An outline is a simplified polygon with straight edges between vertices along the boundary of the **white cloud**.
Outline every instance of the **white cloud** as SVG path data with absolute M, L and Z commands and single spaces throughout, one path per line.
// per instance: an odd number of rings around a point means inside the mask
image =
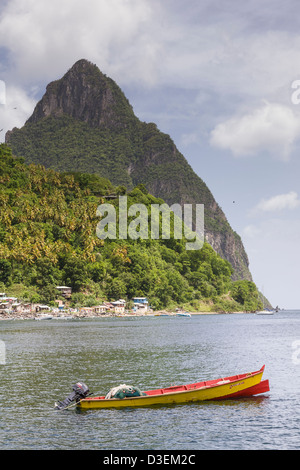
M 299 75 L 298 59 L 300 47 L 300 35 L 295 16 L 278 6 L 270 9 L 255 1 L 250 5 L 237 4 L 234 10 L 216 1 L 206 2 L 191 0 L 185 5 L 180 0 L 87 0 L 84 4 L 79 0 L 38 0 L 10 0 L 0 7 L 0 43 L 6 59 L 2 61 L 0 79 L 27 90 L 34 85 L 43 86 L 39 91 L 39 99 L 47 82 L 58 78 L 79 59 L 84 58 L 96 63 L 103 72 L 115 79 L 121 87 L 132 86 L 133 95 L 137 87 L 165 87 L 176 90 L 193 90 L 195 96 L 187 95 L 185 104 L 173 109 L 175 115 L 183 115 L 194 123 L 209 110 L 210 122 L 222 113 L 257 101 L 264 97 L 282 104 L 266 106 L 240 117 L 230 119 L 215 127 L 211 141 L 222 148 L 229 148 L 236 155 L 250 154 L 261 148 L 278 154 L 282 159 L 287 158 L 298 134 L 299 121 L 295 113 L 285 106 L 292 94 L 291 84 Z M 248 123 L 252 126 L 251 133 L 258 143 L 245 136 Z M 290 19 L 285 31 L 280 22 L 282 17 Z M 269 117 L 265 115 L 272 114 L 269 133 L 267 122 Z M 264 28 L 264 22 L 272 24 L 273 28 Z M 190 107 L 190 101 L 194 100 L 194 108 Z M 239 130 L 235 137 L 235 124 Z M 272 140 L 269 134 L 275 130 Z M 260 122 L 264 127 L 259 131 Z
M 294 191 L 290 191 L 289 193 L 277 195 L 270 198 L 261 200 L 257 205 L 254 210 L 254 212 L 260 211 L 265 212 L 274 212 L 286 210 L 292 210 L 298 208 L 300 205 L 300 199 L 298 198 L 298 194 Z
M 93 60 L 105 73 L 112 74 L 118 79 L 135 81 L 140 79 L 143 83 L 152 85 L 157 83 L 196 89 L 202 91 L 208 89 L 222 96 L 227 93 L 252 97 L 276 95 L 281 87 L 287 87 L 299 75 L 298 58 L 300 46 L 300 35 L 295 27 L 292 32 L 277 28 L 264 30 L 260 25 L 271 17 L 278 16 L 275 8 L 270 10 L 255 2 L 245 8 L 237 4 L 234 9 L 223 6 L 216 2 L 202 2 L 189 0 L 185 5 L 181 1 L 145 0 L 88 0 L 84 3 L 80 0 L 38 0 L 11 0 L 2 8 L 0 22 L 0 46 L 8 49 L 17 73 L 24 79 L 48 80 L 50 76 L 56 78 L 77 60 L 83 58 Z M 256 15 L 263 7 L 263 12 L 258 23 Z
M 0 21 L 0 46 L 7 48 L 15 66 L 13 72 L 17 74 L 22 81 L 43 80 L 55 79 L 77 60 L 83 58 L 96 62 L 105 73 L 122 67 L 125 74 L 130 72 L 134 56 L 128 52 L 133 48 L 137 54 L 135 65 L 140 64 L 140 74 L 144 74 L 145 81 L 151 70 L 151 59 L 155 52 L 154 41 L 146 42 L 143 37 L 145 22 L 150 20 L 152 15 L 151 6 L 147 0 L 88 0 L 84 3 L 80 0 L 52 0 L 51 2 L 30 0 L 11 0 L 3 10 Z
M 267 152 L 274 156 L 283 160 L 288 160 L 294 144 L 300 136 L 300 116 L 294 112 L 291 108 L 277 103 L 266 103 L 264 105 L 243 116 L 234 117 L 217 125 L 211 133 L 210 143 L 214 146 L 224 149 L 228 149 L 237 157 L 257 154 L 262 151 Z

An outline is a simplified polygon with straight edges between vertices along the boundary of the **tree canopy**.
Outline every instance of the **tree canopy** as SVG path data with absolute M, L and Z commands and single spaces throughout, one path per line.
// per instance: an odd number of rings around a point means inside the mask
M 201 250 L 185 250 L 185 239 L 175 239 L 171 232 L 171 239 L 142 239 L 99 239 L 95 231 L 98 223 L 97 207 L 106 202 L 112 204 L 118 215 L 119 205 L 118 195 L 126 194 L 129 205 L 143 203 L 150 210 L 151 204 L 162 204 L 163 200 L 153 197 L 142 184 L 128 192 L 125 186 L 115 186 L 108 180 L 100 175 L 71 172 L 60 173 L 41 165 L 25 164 L 23 158 L 15 158 L 7 144 L 0 144 L 0 285 L 17 293 L 25 300 L 53 302 L 57 294 L 55 287 L 59 285 L 68 285 L 73 289 L 72 303 L 85 304 L 121 298 L 131 299 L 135 296 L 147 296 L 154 309 L 181 306 L 195 310 L 217 310 L 222 311 L 255 310 L 260 307 L 259 295 L 254 283 L 247 281 L 232 282 L 231 277 L 233 270 L 229 262 L 224 260 L 205 242 Z

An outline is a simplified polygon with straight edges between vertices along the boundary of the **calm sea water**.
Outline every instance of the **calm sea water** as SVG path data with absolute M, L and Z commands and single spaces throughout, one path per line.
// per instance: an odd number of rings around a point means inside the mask
M 167 317 L 34 321 L 0 321 L 0 340 L 4 341 L 6 350 L 6 364 L 0 365 L 1 381 L 0 412 L 0 449 L 49 450 L 61 449 L 138 450 L 205 450 L 300 449 L 300 414 L 299 409 L 300 373 L 300 311 L 283 311 L 271 316 L 259 316 L 251 314 L 211 315 L 198 315 L 191 318 Z M 264 378 L 269 378 L 271 391 L 263 397 L 175 406 L 154 407 L 139 409 L 77 411 L 73 409 L 62 412 L 54 409 L 54 401 L 67 397 L 73 384 L 80 380 L 84 381 L 94 393 L 105 394 L 112 387 L 124 383 L 146 389 L 221 377 L 259 369 L 264 363 L 266 367 Z

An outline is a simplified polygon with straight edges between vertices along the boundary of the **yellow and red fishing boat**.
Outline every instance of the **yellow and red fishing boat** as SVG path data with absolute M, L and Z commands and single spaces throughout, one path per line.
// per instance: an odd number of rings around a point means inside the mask
M 254 372 L 246 373 L 213 380 L 204 381 L 185 385 L 176 385 L 165 388 L 151 390 L 140 392 L 137 397 L 135 391 L 131 386 L 121 385 L 112 390 L 123 390 L 123 398 L 113 398 L 121 395 L 110 393 L 105 396 L 88 397 L 88 388 L 85 384 L 79 383 L 72 387 L 74 391 L 72 399 L 68 398 L 69 402 L 59 402 L 58 409 L 64 409 L 68 407 L 70 402 L 74 400 L 76 401 L 75 405 L 81 409 L 101 409 L 131 407 L 141 407 L 155 405 L 181 404 L 209 400 L 218 400 L 232 398 L 237 398 L 253 396 L 259 394 L 269 392 L 269 380 L 261 381 L 265 366 Z M 126 386 L 131 390 L 131 396 L 126 395 Z

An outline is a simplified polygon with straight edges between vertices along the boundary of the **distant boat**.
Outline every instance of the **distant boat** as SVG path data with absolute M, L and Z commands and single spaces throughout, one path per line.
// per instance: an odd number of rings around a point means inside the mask
M 52 315 L 46 314 L 40 314 L 39 316 L 35 317 L 35 320 L 51 320 L 53 318 Z
M 272 315 L 274 314 L 274 310 L 263 309 L 265 310 L 255 312 L 256 315 Z
M 178 312 L 177 311 L 176 316 L 191 317 L 191 314 L 187 312 Z

